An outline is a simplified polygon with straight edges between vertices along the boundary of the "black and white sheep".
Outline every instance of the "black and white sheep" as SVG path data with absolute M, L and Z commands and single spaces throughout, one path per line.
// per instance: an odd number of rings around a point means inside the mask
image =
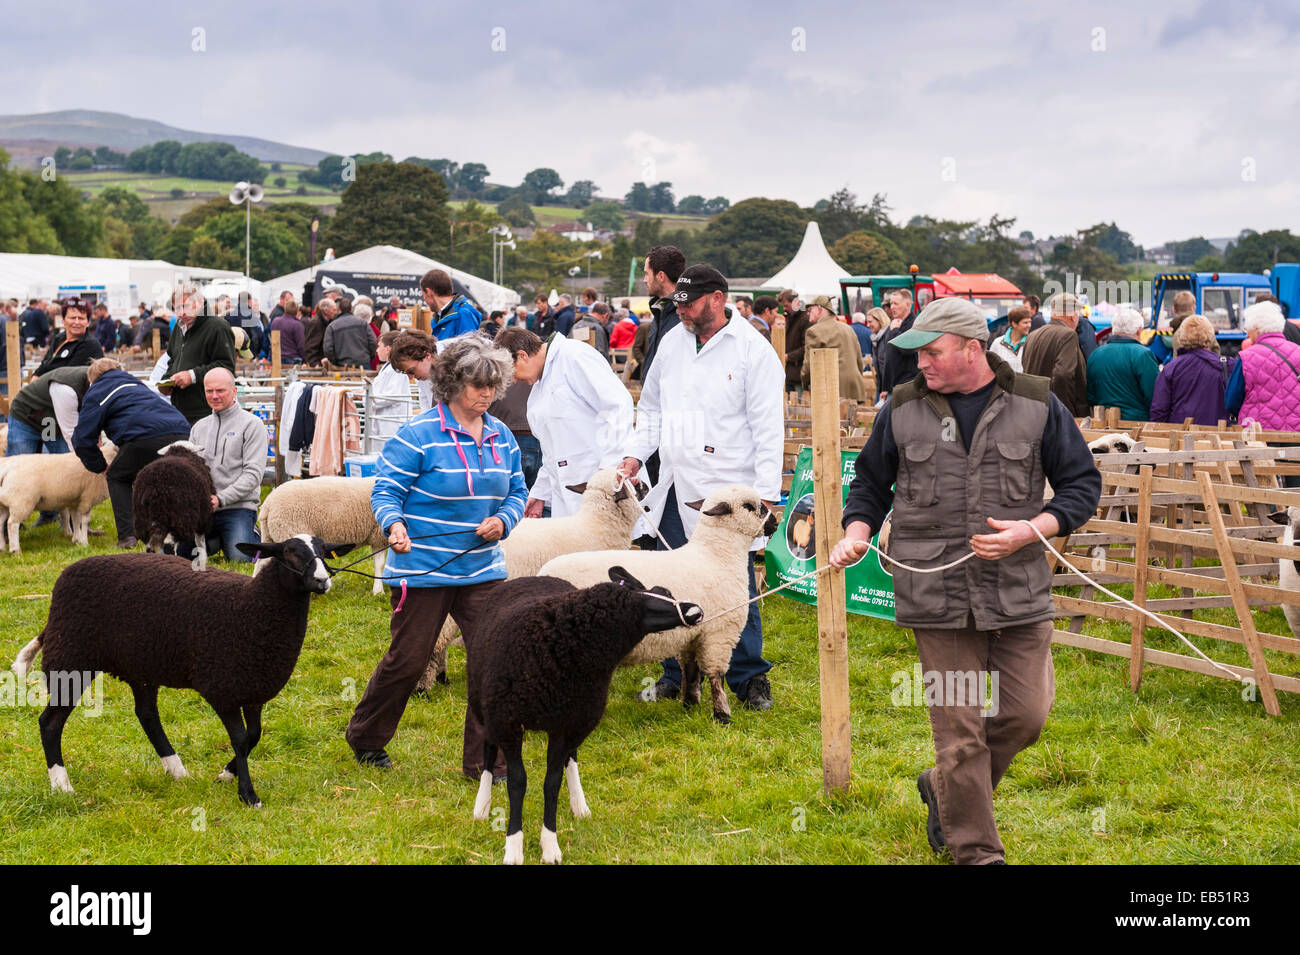
M 38 651 L 49 688 L 60 687 L 38 720 L 52 789 L 72 792 L 61 750 L 62 731 L 85 686 L 99 671 L 117 677 L 133 689 L 136 714 L 168 773 L 177 779 L 188 775 L 160 724 L 157 706 L 158 687 L 194 689 L 211 705 L 226 727 L 235 755 L 218 778 L 238 780 L 238 795 L 248 805 L 261 806 L 249 776 L 247 758 L 261 736 L 261 708 L 284 688 L 297 662 L 306 631 L 311 593 L 327 593 L 331 580 L 324 562 L 338 547 L 306 536 L 278 544 L 238 544 L 242 551 L 274 558 L 256 577 L 220 570 L 195 575 L 189 562 L 179 557 L 121 554 L 85 558 L 66 567 L 54 586 L 46 628 L 19 653 L 12 670 L 23 680 Z M 105 606 L 130 607 L 129 612 L 106 619 Z
M 698 703 L 700 674 L 709 679 L 714 719 L 725 725 L 731 718 L 724 677 L 730 665 L 731 656 L 747 621 L 751 554 L 749 549 L 756 537 L 772 535 L 778 522 L 752 487 L 731 484 L 713 491 L 703 502 L 691 502 L 690 506 L 702 508 L 699 521 L 687 544 L 673 551 L 593 551 L 566 555 L 551 560 L 540 569 L 540 575 L 560 577 L 578 586 L 591 586 L 605 579 L 611 567 L 622 566 L 638 576 L 666 585 L 682 599 L 698 603 L 709 617 L 701 626 L 683 626 L 650 635 L 636 646 L 621 664 L 627 666 L 677 657 L 683 670 L 682 701 L 688 707 Z
M 177 441 L 159 450 L 159 458 L 142 468 L 133 482 L 132 501 L 134 532 L 138 540 L 145 543 L 147 552 L 175 552 L 176 545 L 182 541 L 194 540 L 199 570 L 205 569 L 207 555 L 206 536 L 213 512 L 212 499 L 216 492 L 210 471 L 197 446 L 184 441 Z
M 579 819 L 590 815 L 579 779 L 577 749 L 599 723 L 606 707 L 612 674 L 622 660 L 647 634 L 700 621 L 704 614 L 698 605 L 676 601 L 665 587 L 646 588 L 619 566 L 608 570 L 610 581 L 581 590 L 558 578 L 536 577 L 508 581 L 495 591 L 493 607 L 484 614 L 475 631 L 472 650 L 467 656 L 468 706 L 485 727 L 484 767 L 474 808 L 475 819 L 487 819 L 491 805 L 492 771 L 499 747 L 507 760 L 507 789 L 510 806 L 504 863 L 523 863 L 522 805 L 527 783 L 521 752 L 525 730 L 548 733 L 547 768 L 544 785 L 544 820 L 540 838 L 543 863 L 559 863 L 562 857 L 556 835 L 557 798 L 562 774 L 567 776 L 571 810 Z

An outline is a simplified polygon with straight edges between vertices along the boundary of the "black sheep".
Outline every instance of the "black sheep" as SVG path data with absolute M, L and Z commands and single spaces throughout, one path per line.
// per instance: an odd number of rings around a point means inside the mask
M 23 679 L 38 650 L 50 692 L 49 704 L 38 719 L 52 789 L 72 792 L 60 749 L 63 727 L 86 686 L 99 671 L 115 676 L 132 687 L 136 714 L 167 771 L 176 779 L 188 775 L 160 724 L 157 706 L 158 687 L 194 689 L 213 707 L 228 731 L 235 754 L 219 778 L 239 778 L 238 795 L 248 805 L 261 806 L 248 775 L 247 757 L 261 736 L 261 708 L 284 688 L 296 664 L 306 632 L 310 594 L 328 592 L 331 580 L 323 559 L 351 549 L 351 545 L 333 545 L 302 535 L 281 543 L 238 544 L 246 554 L 274 558 L 254 577 L 218 570 L 196 575 L 184 558 L 126 554 L 88 557 L 66 567 L 55 582 L 46 627 L 19 655 L 12 668 Z M 130 608 L 106 620 L 103 607 Z
M 495 593 L 493 606 L 477 625 L 467 657 L 468 705 L 485 728 L 484 767 L 474 811 L 475 819 L 486 819 L 490 809 L 492 774 L 499 748 L 505 752 L 510 809 L 504 862 L 522 864 L 522 806 L 527 784 L 521 749 L 526 729 L 548 733 L 547 766 L 544 787 L 544 821 L 541 837 L 543 862 L 562 861 L 556 835 L 557 800 L 562 773 L 568 776 L 571 809 L 578 818 L 589 815 L 578 774 L 577 751 L 605 712 L 612 673 L 629 651 L 649 633 L 697 623 L 704 617 L 698 605 L 675 601 L 666 588 L 657 587 L 650 591 L 619 566 L 608 571 L 612 582 L 580 590 L 559 578 L 535 577 L 506 581 Z
M 135 537 L 146 544 L 147 552 L 174 552 L 178 543 L 193 539 L 198 556 L 198 570 L 206 569 L 206 534 L 213 513 L 212 498 L 216 492 L 209 468 L 195 445 L 178 441 L 161 450 L 159 458 L 142 468 L 133 483 L 132 502 Z

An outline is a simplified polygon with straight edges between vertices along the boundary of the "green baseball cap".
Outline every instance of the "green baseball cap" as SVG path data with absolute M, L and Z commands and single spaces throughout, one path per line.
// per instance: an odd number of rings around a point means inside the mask
M 989 336 L 987 320 L 982 310 L 971 301 L 954 296 L 935 299 L 920 312 L 911 329 L 891 340 L 891 344 L 900 349 L 913 350 L 926 346 L 948 332 L 966 338 L 987 341 Z

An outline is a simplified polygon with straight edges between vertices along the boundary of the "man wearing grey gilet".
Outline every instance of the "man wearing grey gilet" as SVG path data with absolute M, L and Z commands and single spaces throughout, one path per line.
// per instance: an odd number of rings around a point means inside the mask
M 893 566 L 896 622 L 914 630 L 926 686 L 912 695 L 928 702 L 937 765 L 921 773 L 916 784 L 928 811 L 927 836 L 934 852 L 948 851 L 957 864 L 1004 864 L 1005 854 L 993 815 L 992 794 L 1015 755 L 1038 740 L 1055 695 L 1050 646 L 1054 613 L 1044 547 L 1027 521 L 1047 538 L 1072 531 L 1090 519 L 1099 502 L 1101 479 L 1078 427 L 1043 378 L 1017 374 L 996 356 L 986 354 L 987 323 L 979 307 L 959 298 L 940 298 L 926 307 L 911 330 L 892 341 L 897 348 L 917 351 L 920 375 L 892 391 L 859 458 L 844 513 L 845 538 L 833 550 L 830 561 L 841 568 L 856 561 L 893 504 L 890 556 L 915 569 L 942 567 L 974 550 L 975 558 L 930 575 Z M 1044 505 L 1044 479 L 1051 481 L 1055 496 Z

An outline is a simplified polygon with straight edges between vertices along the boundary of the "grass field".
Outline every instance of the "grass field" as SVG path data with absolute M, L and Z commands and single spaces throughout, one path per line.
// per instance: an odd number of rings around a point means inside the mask
M 265 711 L 265 733 L 249 764 L 264 809 L 248 810 L 216 775 L 230 755 L 225 730 L 193 691 L 166 690 L 159 696 L 163 723 L 192 776 L 178 782 L 165 775 L 132 712 L 127 687 L 107 678 L 102 716 L 74 713 L 63 739 L 74 795 L 51 794 L 37 733 L 39 708 L 16 703 L 10 673 L 0 699 L 0 857 L 4 863 L 368 863 L 499 862 L 503 848 L 504 790 L 494 790 L 495 823 L 471 820 L 475 786 L 459 774 L 464 698 L 464 656 L 453 648 L 450 685 L 411 705 L 389 750 L 398 766 L 388 773 L 358 768 L 341 734 L 387 640 L 388 603 L 369 595 L 369 581 L 349 576 L 313 603 L 307 638 L 294 678 Z M 914 779 L 933 759 L 925 708 L 894 705 L 895 674 L 911 671 L 916 657 L 910 633 L 881 621 L 849 617 L 853 779 L 850 793 L 826 797 L 821 787 L 815 611 L 777 596 L 766 599 L 762 616 L 776 708 L 761 715 L 737 708 L 730 728 L 713 725 L 707 704 L 688 713 L 675 703 L 640 704 L 631 697 L 654 672 L 642 667 L 617 673 L 606 718 L 582 750 L 583 780 L 593 817 L 575 821 L 561 796 L 560 840 L 567 862 L 812 863 L 932 863 Z M 1056 704 L 1041 741 L 1017 759 L 997 794 L 998 819 L 1011 863 L 1283 863 L 1300 861 L 1300 810 L 1292 783 L 1300 772 L 1300 700 L 1282 693 L 1282 717 L 1269 718 L 1230 682 L 1151 667 L 1137 697 L 1126 687 L 1127 661 L 1058 646 Z M 86 554 L 46 527 L 26 533 L 21 557 L 0 553 L 0 652 L 6 664 L 44 624 L 51 587 L 62 565 Z M 530 863 L 539 859 L 544 736 L 525 746 L 531 782 L 525 810 L 525 852 Z M 112 552 L 113 526 L 107 503 L 93 513 L 92 552 Z M 1263 629 L 1287 633 L 1278 609 L 1258 615 Z M 1245 660 L 1238 648 L 1214 646 L 1211 656 L 1234 663 Z M 1084 631 L 1117 638 L 1117 626 L 1091 619 Z M 1278 672 L 1296 673 L 1296 661 L 1272 654 Z M 1151 646 L 1176 650 L 1171 640 L 1152 631 Z M 105 606 L 106 620 L 132 609 Z
M 95 195 L 110 187 L 121 187 L 133 191 L 148 204 L 152 214 L 169 222 L 173 221 L 189 209 L 214 197 L 226 195 L 231 184 L 215 181 L 119 171 L 99 171 L 83 173 L 68 172 L 62 173 L 74 186 L 82 191 Z M 321 206 L 336 206 L 340 199 L 340 194 L 306 183 L 307 194 L 299 196 L 296 191 L 302 184 L 297 173 L 308 167 L 284 163 L 280 172 L 269 172 L 263 185 L 266 195 L 264 202 L 300 202 Z M 174 199 L 170 194 L 172 189 L 182 189 L 184 197 Z M 281 188 L 273 183 L 279 178 L 285 178 L 285 185 Z

